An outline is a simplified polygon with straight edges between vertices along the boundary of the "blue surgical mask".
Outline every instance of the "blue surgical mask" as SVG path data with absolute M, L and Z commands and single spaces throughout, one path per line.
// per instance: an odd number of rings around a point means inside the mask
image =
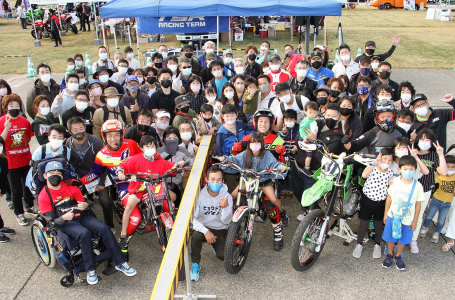
M 223 184 L 221 183 L 216 183 L 208 182 L 208 186 L 209 188 L 213 193 L 217 193 L 221 188 Z
M 368 76 L 370 72 L 371 69 L 369 68 L 360 68 L 360 73 L 365 76 Z
M 369 87 L 358 87 L 357 90 L 360 96 L 361 95 L 365 95 L 369 93 Z
M 414 171 L 407 170 L 403 170 L 405 171 L 402 171 L 402 175 L 405 179 L 409 179 L 408 180 L 413 178 L 415 173 Z

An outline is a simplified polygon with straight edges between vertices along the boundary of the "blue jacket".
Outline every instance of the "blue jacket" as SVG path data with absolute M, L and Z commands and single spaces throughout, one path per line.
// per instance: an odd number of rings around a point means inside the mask
M 201 65 L 201 69 L 205 68 L 206 66 L 207 68 L 206 59 L 206 53 L 203 54 L 197 57 L 197 62 Z M 216 59 L 222 61 L 222 58 L 220 56 L 216 55 Z
M 335 77 L 334 76 L 334 72 L 331 70 L 324 67 L 322 67 L 317 71 L 316 71 L 311 67 L 310 67 L 307 72 L 306 77 L 307 77 L 317 82 L 318 83 L 318 87 L 323 84 L 325 84 L 323 79 Z
M 224 127 L 224 125 L 221 126 L 216 135 L 216 156 L 230 156 L 232 151 L 232 146 L 237 142 L 241 142 L 244 136 L 255 132 L 254 126 L 247 124 L 240 120 L 236 120 L 236 135 L 235 135 Z
M 274 169 L 279 168 L 284 165 L 281 162 L 277 161 L 273 154 L 269 151 L 265 151 L 262 160 L 258 157 L 253 156 L 252 161 L 252 169 L 253 169 L 259 172 L 264 170 L 268 168 Z M 235 156 L 226 157 L 226 160 L 234 163 L 238 165 L 243 168 L 245 168 L 246 158 L 246 151 L 244 151 Z M 273 175 L 260 175 L 260 182 L 263 182 L 274 177 Z M 282 179 L 282 176 L 276 176 L 276 179 Z M 222 166 L 222 168 L 231 169 L 228 167 Z M 283 175 L 286 176 L 286 171 Z

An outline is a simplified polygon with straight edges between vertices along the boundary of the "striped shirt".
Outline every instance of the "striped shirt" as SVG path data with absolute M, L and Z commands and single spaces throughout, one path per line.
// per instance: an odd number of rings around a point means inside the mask
M 417 154 L 420 159 L 425 165 L 429 169 L 429 173 L 428 175 L 424 175 L 420 177 L 419 181 L 422 185 L 425 193 L 429 191 L 434 187 L 435 183 L 435 174 L 436 170 L 439 166 L 439 157 L 436 151 L 431 151 L 428 153 L 423 155 Z

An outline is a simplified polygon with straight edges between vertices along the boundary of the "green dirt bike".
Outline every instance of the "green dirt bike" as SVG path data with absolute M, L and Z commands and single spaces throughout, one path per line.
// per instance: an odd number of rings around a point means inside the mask
M 315 173 L 314 177 L 317 181 L 311 188 L 306 190 L 303 194 L 301 202 L 303 207 L 317 206 L 319 208 L 311 209 L 305 214 L 294 235 L 291 245 L 291 264 L 296 271 L 306 271 L 315 263 L 323 249 L 327 236 L 333 234 L 345 239 L 345 245 L 358 238 L 352 231 L 346 223 L 346 219 L 352 217 L 357 210 L 360 194 L 361 185 L 353 174 L 353 163 L 359 163 L 365 166 L 374 165 L 376 156 L 367 154 L 355 153 L 348 155 L 344 153 L 337 155 L 329 153 L 322 141 L 318 140 L 317 141 L 307 140 L 313 148 L 306 146 L 299 142 L 299 147 L 305 150 L 315 150 L 320 152 L 323 156 L 321 163 L 321 168 Z M 331 216 L 340 217 L 339 230 L 330 231 L 336 226 L 336 222 L 329 230 L 329 224 Z M 325 212 L 316 205 L 316 202 L 323 199 L 327 207 Z
M 36 10 L 29 9 L 26 14 L 26 19 L 27 25 L 32 25 L 33 21 L 42 20 L 44 12 L 41 9 L 37 8 L 39 9 L 34 9 Z M 33 14 L 33 18 L 32 16 Z

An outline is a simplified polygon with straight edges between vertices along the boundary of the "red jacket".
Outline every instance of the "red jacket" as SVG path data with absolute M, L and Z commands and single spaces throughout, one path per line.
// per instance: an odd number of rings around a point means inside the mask
M 271 71 L 266 75 L 270 78 L 271 84 L 271 89 L 274 93 L 275 91 L 275 86 L 280 83 L 288 81 L 291 77 L 290 73 L 288 71 L 281 69 L 280 70 L 276 72 Z
M 290 73 L 292 77 L 296 77 L 297 75 L 295 71 L 295 67 L 297 62 L 301 60 L 303 60 L 303 58 L 301 54 L 294 54 L 289 60 L 287 64 L 285 66 L 285 70 L 289 72 Z

